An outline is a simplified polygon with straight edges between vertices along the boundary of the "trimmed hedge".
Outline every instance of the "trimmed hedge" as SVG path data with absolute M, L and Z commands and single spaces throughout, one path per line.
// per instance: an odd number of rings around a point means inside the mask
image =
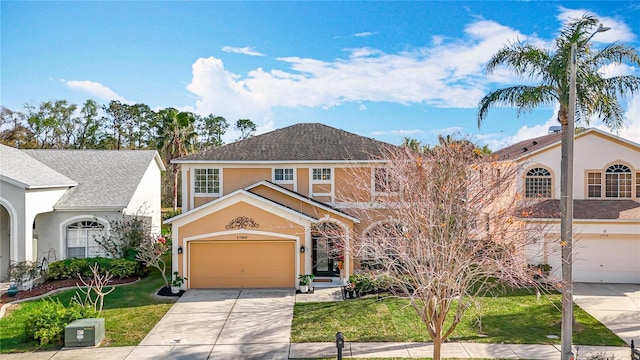
M 361 295 L 368 294 L 372 294 L 386 292 L 390 291 L 390 282 L 387 276 L 383 274 L 360 273 L 350 275 L 349 279 L 349 283 L 355 284 L 354 285 L 356 292 Z
M 71 259 L 63 260 L 51 263 L 48 270 L 47 278 L 52 280 L 65 279 L 77 279 L 79 275 L 86 278 L 94 277 L 90 267 L 97 263 L 99 266 L 99 272 L 102 276 L 108 271 L 115 278 L 125 278 L 138 275 L 142 275 L 144 271 L 143 267 L 136 261 L 125 259 L 116 259 L 96 257 L 97 258 Z

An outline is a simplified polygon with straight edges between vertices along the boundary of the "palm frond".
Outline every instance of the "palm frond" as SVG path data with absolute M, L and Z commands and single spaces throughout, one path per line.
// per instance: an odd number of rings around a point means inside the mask
M 478 128 L 486 116 L 490 108 L 499 106 L 512 107 L 516 107 L 518 111 L 518 116 L 523 111 L 530 111 L 534 108 L 540 105 L 549 105 L 554 103 L 559 100 L 556 98 L 557 89 L 551 86 L 545 85 L 540 85 L 536 86 L 516 86 L 495 90 L 486 95 L 480 102 L 477 116 Z
M 503 65 L 510 67 L 514 72 L 520 76 L 526 76 L 530 78 L 534 78 L 544 73 L 551 59 L 551 57 L 547 50 L 539 48 L 529 44 L 525 45 L 519 42 L 515 42 L 507 45 L 501 49 L 490 59 L 485 68 L 487 73 L 491 74 L 498 66 Z

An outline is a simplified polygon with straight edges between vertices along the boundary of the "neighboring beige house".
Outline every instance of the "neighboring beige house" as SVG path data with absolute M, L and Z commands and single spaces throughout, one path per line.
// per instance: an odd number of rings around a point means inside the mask
M 574 149 L 574 219 L 573 272 L 574 282 L 640 283 L 640 145 L 596 129 L 587 129 L 576 134 Z M 549 263 L 553 268 L 553 275 L 560 277 L 561 268 L 559 243 L 560 231 L 560 185 L 561 133 L 552 133 L 547 135 L 517 143 L 493 154 L 501 161 L 517 161 L 523 165 L 523 173 L 518 182 L 518 189 L 523 199 L 532 205 L 533 215 L 528 221 L 539 224 L 547 224 L 546 236 L 529 247 L 531 263 Z
M 104 254 L 94 240 L 95 235 L 109 230 L 109 221 L 118 219 L 125 215 L 142 215 L 150 218 L 152 228 L 159 233 L 161 224 L 161 171 L 165 170 L 157 151 L 109 150 L 22 150 L 0 145 L 0 279 L 6 279 L 10 262 L 28 261 L 57 260 L 73 257 L 90 257 Z
M 317 280 L 332 284 L 342 284 L 353 271 L 353 260 L 340 244 L 371 225 L 362 223 L 347 210 L 354 206 L 373 206 L 377 197 L 386 195 L 375 178 L 384 179 L 386 162 L 382 159 L 383 149 L 391 145 L 321 124 L 297 124 L 233 143 L 172 160 L 182 166 L 182 214 L 166 221 L 172 224 L 173 248 L 173 270 L 188 278 L 186 288 L 265 287 L 298 287 L 297 277 L 302 274 L 315 274 Z M 356 173 L 370 178 L 367 188 L 353 188 L 353 180 Z M 339 202 L 341 193 L 357 194 L 358 204 Z M 338 232 L 340 240 L 325 236 L 327 226 Z

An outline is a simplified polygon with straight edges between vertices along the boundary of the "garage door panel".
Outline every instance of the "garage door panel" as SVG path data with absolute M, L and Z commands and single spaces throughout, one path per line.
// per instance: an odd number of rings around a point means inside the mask
M 242 241 L 211 241 L 209 242 L 194 242 L 190 244 L 190 271 L 189 284 L 191 288 L 231 288 L 244 287 L 265 288 L 284 287 L 291 288 L 295 287 L 295 241 L 262 241 L 258 242 Z
M 637 283 L 640 283 L 640 241 L 636 239 L 602 238 L 600 239 L 582 239 L 576 242 L 574 246 L 574 260 L 573 273 L 574 281 L 581 282 Z

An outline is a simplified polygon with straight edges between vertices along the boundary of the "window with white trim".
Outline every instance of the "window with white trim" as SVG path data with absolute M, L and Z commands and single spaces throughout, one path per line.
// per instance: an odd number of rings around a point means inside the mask
M 67 258 L 88 258 L 102 256 L 106 256 L 106 251 L 96 242 L 96 238 L 103 235 L 104 225 L 96 221 L 83 220 L 85 221 L 78 221 L 66 226 L 66 234 Z
M 274 169 L 274 182 L 285 183 L 292 183 L 294 180 L 294 169 L 292 168 L 278 168 Z
M 632 173 L 630 168 L 621 164 L 614 164 L 607 169 L 605 173 L 605 197 L 610 198 L 632 198 Z
M 330 181 L 331 179 L 331 168 L 313 168 L 312 171 L 312 180 L 315 181 Z
M 194 194 L 199 195 L 219 195 L 220 191 L 220 169 L 208 168 L 202 168 L 198 169 L 194 169 Z
M 388 168 L 373 168 L 374 174 L 373 173 L 374 180 L 374 192 L 379 193 L 383 193 L 398 192 L 398 186 L 394 182 L 391 176 Z
M 525 198 L 551 198 L 552 180 L 551 173 L 545 168 L 538 167 L 529 170 L 526 174 L 525 179 Z

